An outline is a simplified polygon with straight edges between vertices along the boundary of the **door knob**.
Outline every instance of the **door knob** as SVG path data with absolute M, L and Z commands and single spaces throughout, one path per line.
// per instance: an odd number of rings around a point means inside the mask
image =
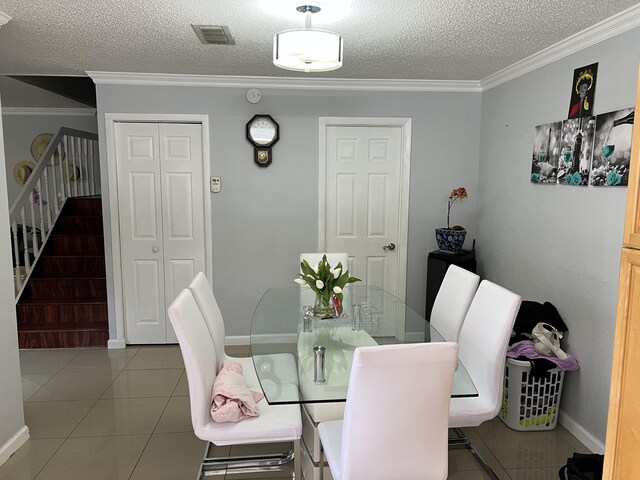
M 152 249 L 153 254 L 154 253 L 157 253 L 159 251 L 159 247 L 158 246 L 154 246 Z
M 383 245 L 383 250 L 386 251 L 391 251 L 395 250 L 396 246 L 394 243 L 389 243 L 388 245 L 384 246 Z

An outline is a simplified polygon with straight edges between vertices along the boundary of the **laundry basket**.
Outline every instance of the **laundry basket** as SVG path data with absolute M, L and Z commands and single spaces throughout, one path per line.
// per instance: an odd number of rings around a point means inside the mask
M 505 366 L 503 401 L 499 416 L 505 424 L 514 430 L 523 431 L 534 431 L 551 430 L 556 427 L 564 377 L 565 372 L 557 368 L 551 369 L 545 377 L 538 378 L 531 375 L 531 366 L 529 362 L 507 358 Z

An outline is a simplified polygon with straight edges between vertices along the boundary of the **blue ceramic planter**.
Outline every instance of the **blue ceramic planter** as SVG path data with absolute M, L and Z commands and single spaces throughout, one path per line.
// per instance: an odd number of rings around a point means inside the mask
M 435 230 L 438 247 L 441 252 L 446 253 L 457 253 L 461 250 L 465 240 L 466 230 L 455 230 L 444 228 L 436 228 Z

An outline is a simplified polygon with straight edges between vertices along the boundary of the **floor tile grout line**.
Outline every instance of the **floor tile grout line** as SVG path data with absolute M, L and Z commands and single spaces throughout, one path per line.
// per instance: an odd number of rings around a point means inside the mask
M 54 457 L 60 450 L 64 444 L 66 440 L 67 439 L 63 439 L 63 440 L 52 454 L 38 471 L 34 477 L 34 480 L 37 480 L 37 478 L 44 469 Z
M 183 367 L 182 372 L 171 393 L 170 397 L 173 398 L 175 392 L 183 377 L 184 376 L 186 375 L 186 368 L 185 370 Z
M 76 425 L 67 436 L 65 440 L 64 439 L 63 444 L 68 440 L 76 429 L 95 407 L 99 400 L 100 399 L 95 399 L 94 402 L 85 415 L 80 419 Z M 88 401 L 90 400 L 86 400 L 84 401 Z
M 140 461 L 150 442 L 153 435 L 153 433 L 150 433 L 148 437 L 147 441 L 141 451 L 133 467 L 129 476 L 128 475 L 128 480 L 131 480 L 132 476 L 133 476 Z
M 153 428 L 146 443 L 139 456 L 129 476 L 129 480 L 131 479 L 144 453 L 149 445 L 154 434 L 162 417 L 167 409 L 168 405 L 170 401 L 171 397 L 168 397 L 167 401 Z

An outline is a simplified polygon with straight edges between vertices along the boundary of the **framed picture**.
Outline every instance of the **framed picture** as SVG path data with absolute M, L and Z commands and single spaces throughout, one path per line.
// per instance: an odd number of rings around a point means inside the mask
M 598 62 L 590 65 L 578 68 L 574 70 L 572 85 L 570 106 L 568 118 L 570 119 L 582 117 L 588 117 L 593 115 L 593 109 L 595 97 Z

